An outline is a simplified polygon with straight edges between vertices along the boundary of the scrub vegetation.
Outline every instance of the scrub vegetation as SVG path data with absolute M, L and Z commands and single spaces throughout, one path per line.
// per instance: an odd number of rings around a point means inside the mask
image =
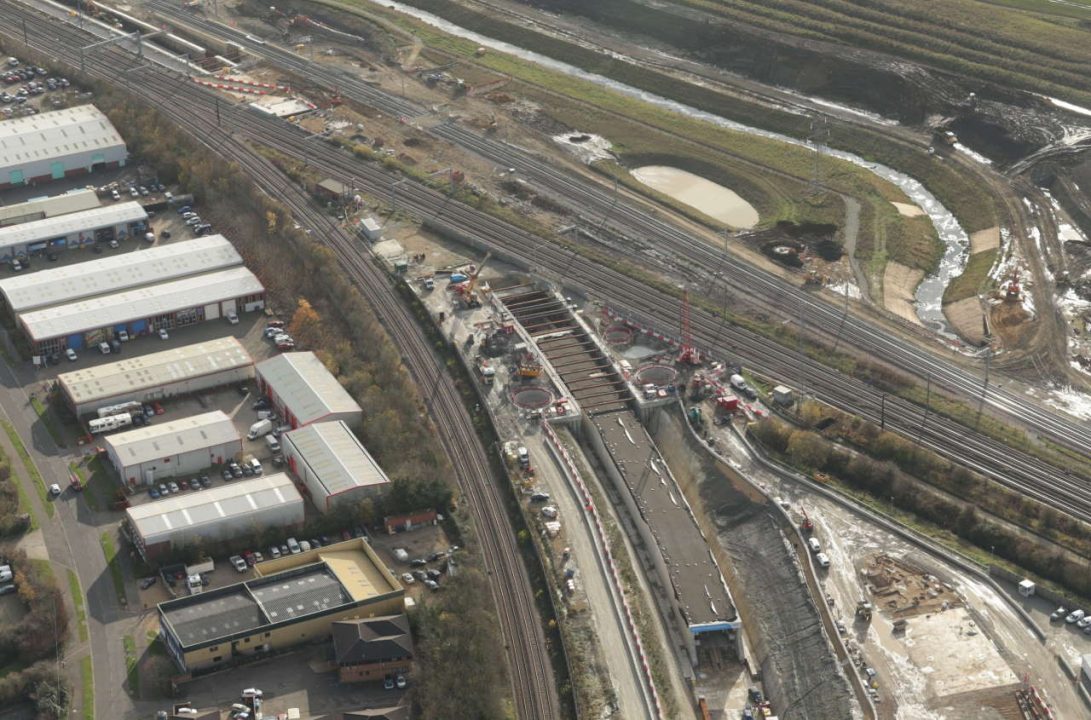
M 951 462 L 897 434 L 883 431 L 875 424 L 810 401 L 803 406 L 797 428 L 770 417 L 753 426 L 753 434 L 767 450 L 801 470 L 833 476 L 857 492 L 870 495 L 875 502 L 909 512 L 963 540 L 1083 596 L 1091 598 L 1091 581 L 1086 572 L 1086 557 L 1091 551 L 1091 528 L 1069 516 Z

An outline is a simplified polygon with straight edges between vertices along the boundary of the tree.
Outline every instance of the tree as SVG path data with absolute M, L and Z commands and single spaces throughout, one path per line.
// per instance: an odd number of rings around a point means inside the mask
M 787 452 L 794 461 L 804 466 L 820 470 L 825 468 L 829 458 L 830 450 L 829 443 L 815 433 L 808 431 L 797 431 L 791 433 L 788 441 Z

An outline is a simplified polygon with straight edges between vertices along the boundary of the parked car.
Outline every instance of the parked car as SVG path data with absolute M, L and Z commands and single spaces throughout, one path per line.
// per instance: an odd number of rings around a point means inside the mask
M 116 239 L 111 239 L 108 244 L 111 249 L 115 249 L 119 248 L 119 241 Z M 97 244 L 96 247 L 98 247 Z
M 54 483 L 49 486 L 49 496 L 55 498 L 61 496 L 61 489 L 59 484 Z
M 158 486 L 159 493 L 161 497 L 169 495 L 169 489 L 165 484 L 161 483 Z
M 830 561 L 828 557 L 825 553 L 819 552 L 815 557 L 818 564 L 821 568 L 828 568 L 830 565 Z
M 167 328 L 160 328 L 158 331 L 158 335 L 160 339 L 165 340 L 169 340 L 169 334 Z
M 409 585 L 415 582 L 414 576 L 411 573 L 407 572 L 401 575 L 401 579 L 405 585 Z
M 202 489 L 209 489 L 211 485 L 210 478 L 206 475 L 202 475 L 198 480 L 199 483 Z
M 429 569 L 425 572 L 428 578 L 434 581 L 438 581 L 442 577 L 442 573 L 436 569 Z
M 1050 616 L 1051 622 L 1058 622 L 1064 619 L 1068 612 L 1066 608 L 1060 605 Z
M 185 491 L 189 489 L 189 483 L 184 479 L 178 479 L 177 483 L 181 491 Z
M 248 568 L 246 561 L 242 557 L 238 555 L 234 555 L 229 558 L 230 562 L 237 572 L 245 572 Z
M 253 560 L 253 564 L 261 563 L 265 559 L 263 555 L 260 551 L 255 551 L 252 555 Z
M 228 311 L 225 316 L 229 324 L 239 324 L 239 319 L 237 313 L 234 311 Z
M 16 592 L 16 586 L 12 583 L 8 583 L 6 584 L 0 585 L 0 596 Z
M 118 201 L 121 199 L 120 192 L 116 189 L 115 189 L 111 191 L 111 196 L 113 200 Z
M 275 546 L 270 546 L 269 551 L 270 557 L 273 559 L 278 559 L 281 555 L 280 551 L 278 547 L 274 545 Z
M 77 361 L 78 357 L 75 351 L 71 348 L 67 348 L 65 351 L 65 355 L 68 361 L 72 362 Z
M 139 194 L 142 196 L 147 196 L 149 195 L 149 191 L 147 187 L 145 186 L 140 186 L 139 189 Z
M 395 676 L 396 685 L 398 689 L 405 689 L 407 686 L 407 681 L 405 677 L 400 673 Z
M 175 481 L 169 481 L 167 484 L 170 494 L 176 494 L 180 492 L 180 489 L 178 485 Z
M 234 477 L 229 467 L 225 467 L 222 472 L 222 476 L 224 480 L 230 480 Z
M 154 500 L 159 498 L 160 496 L 157 488 L 153 486 L 153 487 L 149 488 L 148 493 L 149 497 Z
M 423 558 L 414 558 L 410 563 L 412 567 L 422 567 L 426 565 L 427 561 Z
M 155 584 L 157 580 L 156 576 L 152 575 L 154 576 L 147 577 L 141 580 L 139 584 L 141 590 L 145 590 Z
M 427 575 L 424 571 L 418 569 L 413 571 L 412 571 L 411 575 L 417 580 L 421 581 L 422 583 L 429 579 Z
M 288 538 L 286 542 L 287 545 L 291 554 L 297 554 L 302 552 L 300 545 L 295 538 Z
M 1073 624 L 1085 617 L 1086 613 L 1081 609 L 1076 609 L 1069 614 L 1065 619 L 1065 622 L 1069 624 Z
M 427 579 L 423 582 L 425 586 L 434 591 L 438 590 L 440 587 L 438 583 L 431 579 Z
M 126 342 L 130 340 L 130 336 L 126 330 L 121 330 L 117 332 L 117 339 L 122 342 Z
M 391 675 L 385 675 L 383 683 L 384 690 L 394 690 L 396 685 L 394 677 Z

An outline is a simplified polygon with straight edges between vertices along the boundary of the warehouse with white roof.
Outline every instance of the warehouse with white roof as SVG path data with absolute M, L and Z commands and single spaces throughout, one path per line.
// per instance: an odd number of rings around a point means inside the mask
M 140 203 L 133 201 L 90 209 L 4 227 L 0 227 L 0 259 L 9 259 L 17 257 L 28 257 L 101 243 L 143 233 L 147 222 L 147 213 Z
M 339 382 L 313 352 L 289 352 L 271 358 L 260 363 L 256 367 L 259 392 L 270 399 L 274 408 L 293 429 L 317 422 L 342 420 L 351 425 L 359 423 L 362 419 L 363 411 Z
M 280 527 L 288 534 L 302 526 L 304 518 L 304 502 L 291 479 L 285 472 L 216 486 L 201 492 L 180 494 L 128 508 L 126 512 L 134 543 L 146 560 L 153 560 L 171 549 L 183 547 L 199 539 L 209 547 L 214 543 L 267 528 Z
M 18 118 L 0 121 L 0 190 L 11 187 L 37 184 L 105 169 L 116 168 L 124 165 L 128 156 L 124 141 L 105 115 L 93 105 L 84 105 Z
M 339 503 L 356 501 L 382 493 L 389 487 L 389 478 L 356 436 L 343 421 L 315 423 L 283 434 L 281 440 L 284 456 L 289 468 L 303 483 L 311 499 L 320 511 L 326 512 Z
M 0 207 L 0 226 L 14 225 L 92 209 L 102 206 L 97 194 L 93 189 L 81 188 L 63 194 L 50 197 L 42 197 Z
M 132 337 L 217 319 L 231 313 L 248 312 L 264 308 L 265 291 L 260 281 L 246 268 L 240 266 L 163 283 L 76 301 L 71 303 L 33 310 L 18 315 L 18 323 L 28 338 L 32 353 L 40 355 L 60 354 L 66 347 L 76 350 L 108 340 L 116 332 L 123 329 Z
M 204 342 L 171 349 L 61 374 L 57 378 L 62 396 L 77 417 L 96 412 L 99 408 L 135 401 L 142 403 L 206 390 L 253 379 L 254 365 L 251 357 L 236 337 L 228 336 Z
M 164 282 L 241 265 L 242 258 L 232 244 L 221 235 L 212 235 L 181 242 L 164 244 L 134 252 L 121 253 L 85 262 L 0 279 L 0 291 L 7 307 L 14 313 L 73 302 L 82 299 Z
M 122 483 L 131 488 L 159 483 L 162 479 L 201 473 L 213 465 L 223 464 L 242 452 L 242 440 L 231 419 L 220 410 L 106 436 L 103 441 L 109 460 L 120 475 Z

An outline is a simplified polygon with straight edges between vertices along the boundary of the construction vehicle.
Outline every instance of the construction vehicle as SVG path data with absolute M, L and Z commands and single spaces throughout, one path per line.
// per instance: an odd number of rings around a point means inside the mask
M 477 363 L 477 370 L 483 384 L 488 385 L 492 385 L 495 379 L 496 372 L 490 361 L 484 357 L 479 357 Z
M 801 508 L 801 510 L 803 517 L 800 525 L 801 531 L 805 534 L 809 534 L 813 532 L 814 528 L 813 522 L 806 513 L 805 509 Z
M 1014 268 L 1011 272 L 1005 294 L 1005 300 L 1012 302 L 1019 301 L 1021 293 L 1020 282 L 1020 276 L 1018 268 Z
M 702 363 L 700 352 L 693 346 L 690 311 L 690 304 L 688 290 L 684 290 L 680 310 L 680 328 L 681 332 L 680 345 L 680 351 L 676 361 L 681 365 L 698 366 Z
M 478 293 L 478 282 L 481 272 L 488 261 L 491 257 L 491 251 L 489 251 L 477 266 L 467 275 L 467 279 L 462 282 L 453 283 L 450 287 L 460 294 L 465 308 L 476 308 L 481 306 L 481 302 Z M 454 280 L 454 274 L 451 279 Z
M 539 377 L 542 371 L 542 367 L 536 356 L 530 352 L 523 352 L 517 363 L 517 377 L 530 379 Z
M 857 620 L 864 623 L 868 623 L 871 621 L 873 612 L 873 606 L 871 602 L 866 600 L 860 600 L 857 604 L 855 612 L 855 616 Z
M 701 430 L 704 425 L 704 420 L 700 407 L 690 407 L 688 413 L 688 419 L 695 429 Z

